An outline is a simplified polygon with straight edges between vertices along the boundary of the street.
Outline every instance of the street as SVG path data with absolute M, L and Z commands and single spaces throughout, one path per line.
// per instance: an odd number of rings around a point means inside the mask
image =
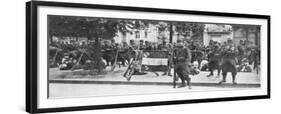
M 51 81 L 54 80 L 80 80 L 92 81 L 90 80 L 97 81 L 115 81 L 126 82 L 126 80 L 123 76 L 123 74 L 126 68 L 124 67 L 118 68 L 118 67 L 112 72 L 109 71 L 104 74 L 98 75 L 82 75 L 80 74 L 85 72 L 83 71 L 61 71 L 56 68 L 54 68 L 50 69 L 50 73 L 49 78 Z M 133 75 L 131 81 L 132 82 L 167 82 L 171 83 L 174 77 L 170 76 L 166 76 L 168 75 L 162 76 L 163 72 L 158 72 L 160 76 L 156 76 L 153 72 L 147 72 L 147 74 L 141 75 Z M 211 77 L 206 76 L 210 73 L 207 71 L 201 71 L 198 75 L 192 76 L 191 75 L 192 81 L 190 82 L 195 83 L 217 83 L 222 80 L 221 74 L 218 78 L 217 74 L 218 73 L 214 71 L 215 75 Z M 260 75 L 258 75 L 254 72 L 238 72 L 237 77 L 236 76 L 237 83 L 255 84 L 259 84 L 260 82 Z M 228 73 L 227 80 L 226 84 L 227 83 L 232 83 L 232 78 L 230 73 Z
M 67 84 L 55 83 L 51 83 L 50 86 L 50 98 L 57 98 L 78 97 L 87 97 L 92 96 L 90 97 L 99 96 L 109 96 L 126 95 L 147 94 L 165 93 L 182 92 L 191 92 L 222 91 L 236 90 L 247 89 L 257 89 L 255 88 L 227 88 L 221 87 L 223 88 L 217 87 L 196 86 L 195 87 L 194 85 L 192 89 L 188 89 L 187 87 L 183 88 L 173 88 L 172 86 L 168 85 L 121 85 L 101 84 Z
M 52 68 L 50 73 L 49 94 L 50 98 L 84 97 L 95 96 L 112 96 L 125 95 L 148 94 L 170 93 L 177 92 L 195 92 L 218 91 L 226 91 L 246 89 L 256 89 L 260 87 L 260 76 L 253 72 L 238 72 L 237 79 L 238 85 L 232 85 L 232 79 L 231 74 L 228 74 L 226 84 L 221 85 L 217 85 L 217 83 L 222 80 L 222 76 L 217 77 L 217 72 L 215 72 L 215 75 L 211 77 L 206 77 L 210 72 L 203 71 L 199 74 L 195 76 L 191 76 L 193 86 L 191 90 L 187 87 L 183 88 L 173 88 L 172 84 L 173 76 L 162 76 L 163 72 L 158 72 L 160 76 L 156 76 L 153 72 L 147 72 L 147 74 L 141 75 L 134 75 L 131 81 L 127 81 L 123 76 L 123 72 L 125 71 L 126 67 L 117 68 L 112 72 L 108 71 L 107 73 L 100 75 L 81 75 L 84 71 L 76 70 L 78 71 L 61 71 L 56 68 Z M 111 68 L 109 66 L 107 70 Z M 178 80 L 178 84 L 181 82 Z

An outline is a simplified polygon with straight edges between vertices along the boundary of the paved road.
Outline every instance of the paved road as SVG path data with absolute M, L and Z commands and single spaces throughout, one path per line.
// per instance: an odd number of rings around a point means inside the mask
M 50 86 L 50 98 L 59 98 L 74 97 L 78 97 L 99 96 L 105 96 L 122 95 L 143 94 L 163 93 L 180 92 L 188 92 L 217 91 L 235 90 L 248 89 L 257 89 L 255 88 L 229 88 L 217 87 L 195 86 L 190 90 L 187 88 L 172 88 L 172 86 L 164 85 L 120 85 L 100 84 L 67 84 L 55 83 L 51 83 Z
M 85 71 L 81 70 L 73 71 L 61 71 L 56 68 L 54 68 L 50 69 L 50 73 L 49 78 L 51 80 L 58 80 L 56 79 L 63 80 L 86 80 L 105 81 L 126 81 L 126 80 L 123 76 L 124 70 L 125 72 L 125 67 L 118 68 L 118 67 L 112 72 L 108 72 L 104 74 L 98 75 L 86 75 Z M 154 82 L 172 82 L 173 77 L 167 76 L 162 76 L 163 72 L 157 72 L 161 75 L 157 77 L 154 73 L 150 72 L 149 72 L 145 75 L 134 75 L 131 80 L 132 81 Z M 236 78 L 238 83 L 245 83 L 249 84 L 253 83 L 258 84 L 260 83 L 260 75 L 258 75 L 253 72 L 238 72 L 238 73 Z M 222 80 L 222 76 L 218 77 L 215 71 L 215 76 L 211 77 L 206 77 L 209 73 L 210 72 L 203 71 L 199 74 L 195 76 L 191 76 L 193 84 L 194 83 L 217 83 Z M 230 73 L 228 73 L 227 79 L 227 83 L 232 83 L 232 78 Z

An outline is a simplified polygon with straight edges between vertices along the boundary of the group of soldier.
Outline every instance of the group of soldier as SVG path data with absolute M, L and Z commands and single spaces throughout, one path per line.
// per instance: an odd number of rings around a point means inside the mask
M 222 72 L 222 79 L 219 84 L 226 82 L 226 77 L 228 72 L 230 72 L 232 76 L 232 80 L 233 84 L 237 84 L 236 79 L 237 72 L 241 71 L 245 71 L 250 70 L 247 72 L 252 72 L 250 65 L 254 65 L 253 69 L 259 70 L 260 60 L 260 50 L 258 46 L 250 46 L 247 40 L 241 40 L 239 44 L 235 45 L 232 40 L 228 40 L 222 44 L 220 42 L 210 41 L 209 46 L 203 46 L 195 42 L 190 42 L 190 46 L 188 42 L 181 43 L 183 42 L 178 42 L 175 51 L 175 56 L 177 62 L 174 67 L 175 71 L 181 79 L 182 83 L 179 87 L 186 87 L 185 80 L 189 88 L 191 88 L 189 75 L 191 74 L 194 69 L 191 65 L 195 66 L 194 62 L 199 62 L 199 67 L 196 68 L 202 68 L 205 66 L 200 66 L 204 60 L 208 62 L 207 67 L 210 73 L 207 77 L 213 76 L 213 72 L 216 68 L 219 77 L 221 70 Z
M 231 39 L 227 41 L 222 43 L 211 40 L 208 46 L 204 46 L 201 41 L 186 41 L 180 40 L 175 43 L 168 43 L 164 41 L 159 44 L 141 40 L 137 43 L 132 40 L 128 43 L 117 43 L 113 40 L 109 41 L 104 41 L 98 44 L 98 45 L 94 42 L 84 42 L 84 43 L 73 41 L 67 43 L 59 42 L 54 42 L 49 45 L 57 50 L 52 54 L 50 54 L 53 61 L 61 61 L 65 55 L 69 57 L 69 52 L 75 51 L 81 54 L 81 50 L 95 50 L 99 49 L 102 54 L 103 59 L 107 59 L 106 64 L 108 65 L 116 62 L 117 56 L 114 56 L 119 53 L 123 54 L 120 58 L 124 66 L 127 60 L 128 63 L 131 58 L 135 57 L 135 50 L 153 50 L 168 51 L 170 56 L 169 59 L 169 66 L 165 74 L 171 75 L 170 72 L 171 68 L 173 68 L 182 82 L 179 87 L 187 87 L 191 89 L 191 81 L 190 74 L 194 73 L 194 62 L 197 62 L 197 69 L 204 70 L 208 69 L 211 73 L 207 77 L 213 76 L 213 71 L 217 69 L 219 76 L 221 71 L 223 76 L 221 83 L 225 82 L 227 72 L 232 72 L 233 84 L 237 84 L 235 78 L 238 71 L 241 66 L 248 68 L 246 63 L 254 64 L 254 69 L 258 67 L 260 59 L 260 52 L 258 47 L 249 47 L 246 41 L 240 41 L 239 45 L 235 45 Z M 58 51 L 65 53 L 60 57 L 53 57 L 57 55 Z M 78 54 L 74 57 L 77 63 L 79 58 Z M 208 64 L 202 64 L 200 63 L 207 60 Z

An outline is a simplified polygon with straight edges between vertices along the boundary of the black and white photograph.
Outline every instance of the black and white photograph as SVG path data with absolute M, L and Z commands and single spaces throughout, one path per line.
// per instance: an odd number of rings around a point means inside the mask
M 266 114 L 272 112 L 280 112 L 281 99 L 280 82 L 281 39 L 280 34 L 281 17 L 280 12 L 281 8 L 277 1 L 261 0 L 257 1 L 241 0 L 227 1 L 221 0 L 92 0 L 4 0 L 1 6 L 1 59 L 1 106 L 0 114 L 22 114 L 26 113 L 33 114 L 47 113 L 78 114 L 148 114 L 152 113 L 167 114 L 181 113 L 186 114 Z
M 218 91 L 227 91 L 259 89 L 261 85 L 260 68 L 260 49 L 261 41 L 260 33 L 261 25 L 226 23 L 217 23 L 174 21 L 132 19 L 93 17 L 77 16 L 55 15 L 48 15 L 48 74 L 49 89 L 48 95 L 50 99 L 55 98 L 86 97 L 149 94 L 174 93 Z
M 191 103 L 211 102 L 270 98 L 270 52 L 269 48 L 270 34 L 270 16 L 262 15 L 195 11 L 133 7 L 87 4 L 50 2 L 29 2 L 27 21 L 27 60 L 28 66 L 26 79 L 27 95 L 27 107 L 29 112 L 69 111 L 114 108 L 126 108 L 130 107 L 164 105 Z

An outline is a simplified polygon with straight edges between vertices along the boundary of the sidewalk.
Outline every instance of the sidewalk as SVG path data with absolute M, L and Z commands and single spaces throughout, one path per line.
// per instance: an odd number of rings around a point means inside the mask
M 156 76 L 154 73 L 148 72 L 147 74 L 143 75 L 133 75 L 130 81 L 128 81 L 123 77 L 123 73 L 124 69 L 122 68 L 116 68 L 115 71 L 106 73 L 106 74 L 94 76 L 88 75 L 77 75 L 77 72 L 82 72 L 80 71 L 60 71 L 57 69 L 50 69 L 50 83 L 80 83 L 107 84 L 116 84 L 137 85 L 173 85 L 173 77 L 171 76 L 162 76 L 163 72 L 158 72 L 160 76 Z M 261 77 L 254 73 L 252 73 L 238 72 L 236 79 L 236 80 L 238 84 L 236 85 L 232 85 L 232 77 L 230 72 L 227 77 L 227 82 L 221 85 L 217 84 L 220 80 L 221 82 L 222 76 L 218 77 L 216 76 L 208 77 L 206 76 L 210 73 L 206 72 L 200 72 L 200 74 L 195 76 L 191 76 L 191 81 L 193 86 L 211 86 L 232 87 L 260 87 L 260 78 Z M 178 80 L 177 83 L 180 83 L 180 80 Z

